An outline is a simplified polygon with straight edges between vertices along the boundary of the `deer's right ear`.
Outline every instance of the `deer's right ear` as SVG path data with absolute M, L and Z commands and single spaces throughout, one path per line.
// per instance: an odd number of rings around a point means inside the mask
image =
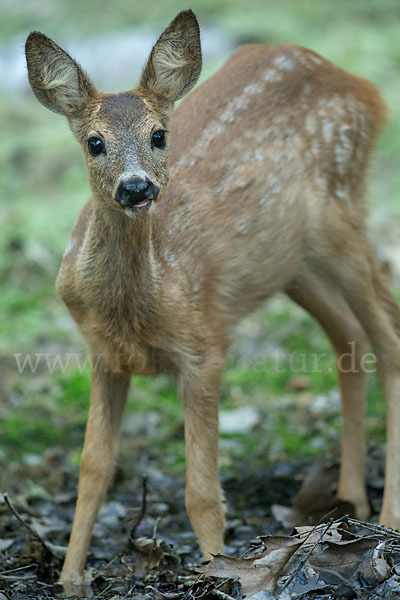
M 172 104 L 184 95 L 195 85 L 201 71 L 202 60 L 199 25 L 192 10 L 186 10 L 179 13 L 162 34 L 152 49 L 150 56 L 143 70 L 140 85 L 144 88 L 154 92 Z
M 63 50 L 49 38 L 40 32 L 33 32 L 27 37 L 25 48 L 29 81 L 32 89 L 38 100 L 47 108 L 55 112 L 63 114 L 69 118 L 76 116 L 88 101 L 96 95 L 96 91 L 89 78 L 79 65 Z

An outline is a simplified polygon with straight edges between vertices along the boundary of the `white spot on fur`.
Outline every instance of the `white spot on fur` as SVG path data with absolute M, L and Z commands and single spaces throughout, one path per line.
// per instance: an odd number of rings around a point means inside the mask
M 263 86 L 256 82 L 254 82 L 249 84 L 245 87 L 243 91 L 245 95 L 254 95 L 262 92 L 263 90 Z
M 346 97 L 346 102 L 348 110 L 349 110 L 353 117 L 353 123 L 356 124 L 355 120 L 357 116 L 358 110 L 358 101 L 354 95 L 349 93 Z
M 310 54 L 309 56 L 310 60 L 314 62 L 314 63 L 318 65 L 322 63 L 322 59 L 316 55 Z
M 281 184 L 278 180 L 274 181 L 270 189 L 270 192 L 273 194 L 279 194 L 281 191 Z
M 270 68 L 266 70 L 266 71 L 262 73 L 261 77 L 264 81 L 271 82 L 276 82 L 281 80 L 282 76 L 274 68 Z
M 308 54 L 305 53 L 305 52 L 295 49 L 294 51 L 296 54 L 297 58 L 302 65 L 308 68 L 310 68 L 311 65 L 309 59 Z
M 241 170 L 232 168 L 228 173 L 228 174 L 215 188 L 215 192 L 218 196 L 222 197 L 233 191 L 245 187 L 246 183 L 245 179 L 243 179 Z
M 322 132 L 324 140 L 327 143 L 331 142 L 333 135 L 334 124 L 331 120 L 323 119 L 322 126 Z
M 306 130 L 312 135 L 316 133 L 317 128 L 317 124 L 315 116 L 313 113 L 309 112 L 306 117 Z
M 216 120 L 212 120 L 209 124 L 203 131 L 201 135 L 198 140 L 196 147 L 197 149 L 197 153 L 201 154 L 202 150 L 210 144 L 213 140 L 216 137 L 220 134 L 225 130 L 224 124 Z
M 319 154 L 320 148 L 318 140 L 314 138 L 312 141 L 311 147 L 312 153 L 316 156 Z
M 323 61 L 323 59 L 313 54 L 310 51 L 302 49 L 294 48 L 292 50 L 292 54 L 298 61 L 302 63 L 302 65 L 308 68 L 313 68 L 315 64 L 321 64 Z
M 262 162 L 264 159 L 264 155 L 263 151 L 259 148 L 257 148 L 253 153 L 253 158 L 257 161 Z
M 325 98 L 321 100 L 319 104 L 318 115 L 322 118 L 327 118 L 330 120 L 337 120 L 343 117 L 346 113 L 347 109 L 344 104 L 344 99 L 337 95 L 335 95 L 330 98 Z
M 279 153 L 275 151 L 271 151 L 269 155 L 273 162 L 278 163 L 282 159 L 282 155 Z
M 361 103 L 359 103 L 359 110 L 357 114 L 358 124 L 358 130 L 362 141 L 365 141 L 368 137 L 367 133 L 368 133 L 366 110 L 365 106 Z
M 294 63 L 286 56 L 275 57 L 274 63 L 277 67 L 286 70 L 292 70 L 294 67 Z
M 339 173 L 344 174 L 349 164 L 353 151 L 353 144 L 350 138 L 350 126 L 342 126 L 339 130 L 340 143 L 337 143 L 335 147 L 335 155 Z
M 259 201 L 260 206 L 263 208 L 270 203 L 274 196 L 280 194 L 282 188 L 281 183 L 281 182 L 277 180 L 273 180 L 269 188 L 263 193 L 262 194 Z
M 248 106 L 249 100 L 249 96 L 251 96 L 262 92 L 263 88 L 259 83 L 249 83 L 243 90 L 241 94 L 229 102 L 224 111 L 220 114 L 220 118 L 222 121 L 233 122 L 235 113 L 239 110 L 243 110 Z
M 336 195 L 337 197 L 345 200 L 348 202 L 350 201 L 350 197 L 348 187 L 341 183 L 337 183 L 336 188 Z
M 183 156 L 171 170 L 171 174 L 176 174 L 179 170 L 195 164 L 196 158 L 203 156 L 214 139 L 225 131 L 226 123 L 232 123 L 235 119 L 236 111 L 247 109 L 250 99 L 250 97 L 263 91 L 263 85 L 257 82 L 251 82 L 245 86 L 240 94 L 228 102 L 224 109 L 220 113 L 217 118 L 211 121 L 205 129 L 204 129 L 190 155 Z
M 326 177 L 323 176 L 320 171 L 317 171 L 315 175 L 315 182 L 317 189 L 321 192 L 324 197 L 328 197 L 328 185 Z
M 177 164 L 172 167 L 171 167 L 170 171 L 171 175 L 175 175 L 180 169 L 184 169 L 192 166 L 196 163 L 196 159 L 186 155 L 185 155 L 181 157 L 181 158 L 177 163 Z

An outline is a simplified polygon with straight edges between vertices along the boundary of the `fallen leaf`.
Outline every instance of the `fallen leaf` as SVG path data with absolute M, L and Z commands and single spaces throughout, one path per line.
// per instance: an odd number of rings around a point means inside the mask
M 296 533 L 302 540 L 308 544 L 313 544 L 327 541 L 334 542 L 339 542 L 343 541 L 342 533 L 344 529 L 344 525 L 343 521 L 338 521 L 331 523 L 328 528 L 326 523 L 315 526 L 299 526 L 295 528 Z
M 136 560 L 136 568 L 137 572 L 143 574 L 148 570 L 157 568 L 160 564 L 164 557 L 164 551 L 161 545 L 162 543 L 160 539 L 156 539 L 141 537 L 133 540 L 134 547 L 137 553 Z
M 380 574 L 378 579 L 376 571 L 373 565 L 373 552 L 378 544 L 378 539 L 369 537 L 363 537 L 355 540 L 338 542 L 332 542 L 326 541 L 316 546 L 310 556 L 309 561 L 312 566 L 327 583 L 337 585 L 344 585 L 353 589 L 359 587 L 361 581 L 368 586 L 375 585 L 382 580 Z
M 265 536 L 260 538 L 267 547 L 265 551 L 255 556 L 247 558 L 236 558 L 223 555 L 216 555 L 208 564 L 198 568 L 196 570 L 208 576 L 236 579 L 240 580 L 243 596 L 250 596 L 259 592 L 266 591 L 274 592 L 276 588 L 277 582 L 282 573 L 283 569 L 296 550 L 303 544 L 298 538 L 279 536 Z
M 385 558 L 385 547 L 388 541 L 389 540 L 384 540 L 378 544 L 375 548 L 373 552 L 371 564 L 373 570 L 375 574 L 378 581 L 381 582 L 385 580 L 389 576 L 391 572 L 391 568 L 386 559 Z

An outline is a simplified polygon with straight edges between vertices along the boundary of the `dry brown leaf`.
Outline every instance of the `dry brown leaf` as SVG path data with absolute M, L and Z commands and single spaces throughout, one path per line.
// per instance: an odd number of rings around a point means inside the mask
M 302 541 L 294 537 L 274 536 L 267 536 L 260 538 L 268 548 L 265 551 L 255 556 L 248 558 L 236 558 L 223 555 L 216 555 L 208 564 L 198 568 L 197 571 L 209 576 L 235 579 L 239 579 L 242 587 L 242 592 L 243 596 L 248 596 L 263 591 L 269 591 L 273 593 L 275 591 L 277 582 L 282 573 L 283 569 L 296 550 L 302 545 Z
M 161 539 L 157 539 L 141 537 L 134 539 L 134 546 L 137 553 L 136 558 L 136 570 L 140 573 L 144 573 L 148 570 L 156 568 L 159 566 L 164 557 L 164 551 L 161 546 Z
M 374 572 L 378 581 L 381 582 L 385 580 L 389 576 L 391 572 L 391 568 L 385 558 L 385 547 L 388 541 L 389 540 L 385 540 L 378 543 L 373 552 L 372 557 L 371 565 Z
M 338 521 L 332 523 L 328 528 L 326 522 L 317 526 L 297 526 L 295 530 L 300 538 L 308 544 L 313 544 L 327 541 L 334 542 L 342 542 L 342 533 L 344 526 L 342 521 Z
M 376 585 L 377 582 L 383 581 L 389 572 L 389 565 L 387 565 L 387 569 L 383 569 L 383 559 L 380 552 L 377 553 L 374 561 L 374 552 L 378 545 L 378 539 L 370 537 L 364 537 L 355 540 L 336 542 L 325 542 L 317 545 L 309 558 L 309 562 L 327 583 L 336 583 L 339 581 L 347 583 L 351 586 L 358 585 L 360 578 L 369 585 Z

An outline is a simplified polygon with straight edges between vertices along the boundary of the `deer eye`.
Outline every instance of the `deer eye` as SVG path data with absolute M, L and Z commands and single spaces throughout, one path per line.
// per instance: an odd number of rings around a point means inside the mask
M 87 141 L 88 148 L 89 152 L 92 156 L 97 156 L 103 152 L 104 148 L 104 144 L 102 140 L 96 137 L 90 137 Z
M 152 135 L 152 145 L 156 147 L 161 149 L 165 147 L 166 145 L 165 135 L 166 131 L 164 130 L 156 130 Z

